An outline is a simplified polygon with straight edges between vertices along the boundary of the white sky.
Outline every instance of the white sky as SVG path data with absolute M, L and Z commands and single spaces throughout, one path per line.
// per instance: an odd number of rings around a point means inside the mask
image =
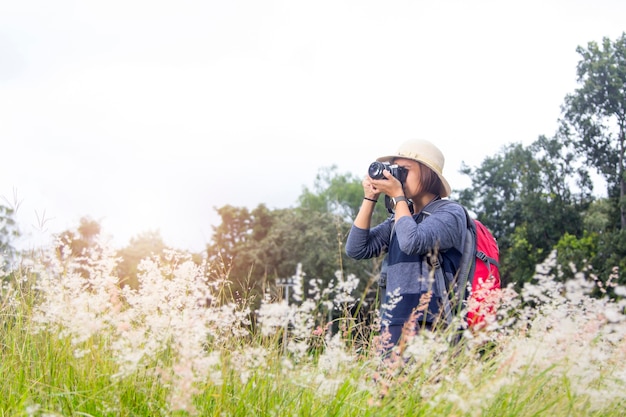
M 158 229 L 167 244 L 179 249 L 202 250 L 219 220 L 214 208 L 228 204 L 253 208 L 262 202 L 271 208 L 293 207 L 304 186 L 311 187 L 319 169 L 335 164 L 340 171 L 364 175 L 372 159 L 395 150 L 407 138 L 427 138 L 438 144 L 446 156 L 445 173 L 454 188 L 468 187 L 470 181 L 458 173 L 462 160 L 474 167 L 508 143 L 532 143 L 540 134 L 553 135 L 564 97 L 576 88 L 577 47 L 607 37 L 617 39 L 626 29 L 626 1 L 542 1 L 250 0 L 0 0 L 0 195 L 10 202 L 20 201 L 17 217 L 27 242 L 37 242 L 53 233 L 77 226 L 84 215 L 97 220 L 119 248 L 141 232 Z

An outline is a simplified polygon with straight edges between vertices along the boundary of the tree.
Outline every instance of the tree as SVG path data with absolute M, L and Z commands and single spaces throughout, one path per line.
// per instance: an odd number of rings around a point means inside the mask
M 348 258 L 344 251 L 344 243 L 363 196 L 361 181 L 348 174 L 339 174 L 335 167 L 321 169 L 315 183 L 315 192 L 305 188 L 299 199 L 300 207 L 271 210 L 262 204 L 252 210 L 227 205 L 216 209 L 223 222 L 214 229 L 212 241 L 207 247 L 207 259 L 214 268 L 214 279 L 227 277 L 232 282 L 232 294 L 247 299 L 259 296 L 278 279 L 292 277 L 299 263 L 307 278 L 320 279 L 324 285 L 334 278 L 337 271 L 341 271 L 344 275 L 353 274 L 361 278 L 364 288 L 377 269 L 376 260 L 361 262 Z M 379 214 L 383 219 L 387 214 L 382 207 Z
M 608 199 L 604 198 L 593 200 L 583 217 L 583 226 L 585 231 L 592 233 L 601 234 L 611 230 L 610 219 L 616 216 L 612 213 L 616 206 L 611 205 Z
M 299 198 L 299 210 L 307 210 L 325 212 L 333 215 L 326 221 L 337 225 L 337 233 L 341 233 L 341 244 L 345 243 L 345 239 L 363 201 L 363 193 L 362 178 L 350 173 L 339 173 L 335 165 L 320 169 L 315 181 L 313 191 L 305 187 Z M 361 279 L 361 289 L 365 289 L 371 278 L 377 275 L 382 261 L 382 257 L 366 261 L 356 261 L 343 255 L 343 245 L 341 267 L 345 274 L 354 274 Z M 372 225 L 379 224 L 390 215 L 384 203 L 384 197 L 381 196 L 371 220 Z
M 500 154 L 485 158 L 481 166 L 474 169 L 464 166 L 461 172 L 471 177 L 472 186 L 458 192 L 458 200 L 476 214 L 478 218 L 491 230 L 498 241 L 501 253 L 501 271 L 503 282 L 523 283 L 531 278 L 536 264 L 541 263 L 566 231 L 577 237 L 582 234 L 581 214 L 587 207 L 591 200 L 592 185 L 587 172 L 577 161 L 575 153 L 568 149 L 559 137 L 549 138 L 541 136 L 527 148 L 520 144 L 512 144 L 503 148 Z
M 59 242 L 57 250 L 61 251 L 63 247 L 67 246 L 70 251 L 70 255 L 74 257 L 82 257 L 86 255 L 86 251 L 95 246 L 97 237 L 100 235 L 101 229 L 99 222 L 89 217 L 81 217 L 79 225 L 75 230 L 68 229 L 58 234 Z
M 20 237 L 20 232 L 17 224 L 15 220 L 15 209 L 4 205 L 0 203 L 0 262 L 0 272 L 2 272 L 5 266 L 4 263 L 8 264 L 9 270 L 12 269 L 12 265 L 15 260 L 17 252 L 13 242 Z
M 312 191 L 305 186 L 298 200 L 300 208 L 321 212 L 327 212 L 335 214 L 351 224 L 354 219 L 363 200 L 363 189 L 361 179 L 350 173 L 338 173 L 337 166 L 333 165 L 329 167 L 321 168 L 316 177 Z M 377 224 L 386 218 L 389 214 L 384 205 L 379 203 L 372 219 L 372 224 Z M 381 203 L 384 199 L 381 196 Z
M 139 285 L 138 278 L 138 267 L 141 261 L 152 256 L 157 256 L 161 257 L 167 248 L 159 232 L 157 231 L 146 231 L 130 239 L 129 245 L 118 251 L 117 255 L 121 258 L 117 268 L 121 286 L 128 285 L 132 288 L 137 289 Z
M 595 42 L 589 42 L 586 49 L 579 46 L 576 50 L 582 57 L 577 66 L 577 81 L 582 86 L 566 96 L 562 109 L 562 130 L 564 134 L 585 157 L 589 166 L 594 166 L 606 180 L 608 197 L 614 199 L 618 205 L 621 230 L 626 229 L 626 189 L 625 166 L 626 138 L 626 31 L 614 43 L 608 38 L 604 37 L 601 45 Z
M 74 230 L 70 229 L 63 231 L 57 235 L 57 239 L 56 252 L 59 259 L 65 259 L 72 258 L 82 266 L 76 269 L 78 273 L 86 279 L 89 275 L 89 270 L 88 265 L 91 260 L 100 258 L 103 254 L 102 248 L 98 243 L 97 239 L 100 235 L 101 229 L 99 222 L 87 216 L 80 219 L 79 226 Z
M 230 291 L 234 297 L 249 300 L 253 298 L 260 299 L 265 290 L 278 279 L 292 277 L 299 263 L 308 278 L 318 278 L 327 283 L 334 275 L 337 270 L 352 266 L 352 262 L 343 254 L 343 243 L 350 225 L 336 214 L 301 208 L 292 208 L 269 210 L 262 204 L 251 211 L 246 208 L 236 208 L 228 205 L 216 210 L 222 217 L 222 223 L 215 227 L 211 244 L 207 246 L 207 258 L 214 272 L 212 279 L 228 278 L 231 284 Z
M 579 237 L 565 234 L 556 246 L 558 266 L 560 270 L 561 279 L 566 280 L 574 277 L 576 273 L 584 272 L 588 278 L 595 281 L 595 294 L 600 295 L 614 284 L 624 285 L 626 281 L 626 254 L 626 230 L 615 229 L 612 225 L 610 219 L 615 219 L 616 208 L 607 198 L 595 200 L 583 214 L 583 224 L 584 228 L 583 235 Z

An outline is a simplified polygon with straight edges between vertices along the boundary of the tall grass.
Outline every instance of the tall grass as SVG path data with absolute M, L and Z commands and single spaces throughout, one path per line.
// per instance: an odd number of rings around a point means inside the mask
M 296 284 L 291 304 L 268 295 L 261 301 L 228 299 L 229 277 L 209 280 L 216 273 L 212 265 L 196 266 L 187 254 L 171 251 L 165 260 L 145 259 L 140 266 L 139 288 L 120 287 L 113 251 L 100 244 L 79 260 L 66 253 L 46 252 L 4 276 L 0 304 L 0 352 L 0 416 L 474 416 L 623 416 L 626 409 L 626 324 L 623 300 L 589 298 L 591 278 L 583 274 L 563 285 L 551 273 L 554 256 L 538 267 L 534 283 L 518 294 L 508 287 L 502 290 L 500 315 L 481 332 L 466 331 L 460 344 L 450 344 L 451 332 L 425 332 L 412 336 L 394 361 L 377 354 L 378 333 L 366 331 L 348 312 L 355 299 L 356 277 L 345 277 L 338 272 L 331 285 L 321 289 L 319 281 L 308 280 L 309 294 L 303 294 L 304 274 L 299 270 L 291 279 Z M 616 285 L 606 293 L 626 296 L 625 289 Z

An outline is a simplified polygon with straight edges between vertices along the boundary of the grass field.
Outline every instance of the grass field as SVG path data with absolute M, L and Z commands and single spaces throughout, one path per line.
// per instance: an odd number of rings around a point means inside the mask
M 119 288 L 112 250 L 102 246 L 81 261 L 53 253 L 39 255 L 4 277 L 0 303 L 0 351 L 0 416 L 447 416 L 624 416 L 626 409 L 626 324 L 623 300 L 589 298 L 588 294 L 593 281 L 580 274 L 578 278 L 563 285 L 547 272 L 551 259 L 538 267 L 534 283 L 518 293 L 506 288 L 502 291 L 500 316 L 481 332 L 465 332 L 461 344 L 451 345 L 448 332 L 424 332 L 409 338 L 396 359 L 382 359 L 375 348 L 379 337 L 346 313 L 357 277 L 336 276 L 331 287 L 318 289 L 306 297 L 295 286 L 295 301 L 290 304 L 268 296 L 253 309 L 248 302 L 235 302 L 226 298 L 229 276 L 218 282 L 207 280 L 207 267 L 196 266 L 185 253 L 170 252 L 166 260 L 145 260 L 141 267 L 139 289 Z M 625 289 L 615 285 L 610 292 L 625 297 Z M 332 323 L 328 323 L 328 308 L 332 309 Z M 302 280 L 302 274 L 296 273 L 294 281 Z

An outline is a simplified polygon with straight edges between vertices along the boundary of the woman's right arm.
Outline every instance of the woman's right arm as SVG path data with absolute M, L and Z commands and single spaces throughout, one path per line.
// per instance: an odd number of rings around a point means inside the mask
M 347 238 L 345 250 L 348 256 L 355 259 L 368 259 L 378 256 L 386 250 L 389 244 L 393 223 L 393 217 L 390 217 L 380 224 L 371 228 L 369 227 L 371 219 L 371 213 L 367 219 L 362 219 L 359 223 L 359 217 L 363 211 L 363 207 L 357 215 Z
M 362 183 L 364 191 L 364 197 L 347 239 L 346 246 L 346 254 L 352 258 L 357 259 L 367 259 L 377 256 L 385 250 L 388 244 L 391 230 L 390 221 L 386 221 L 371 229 L 371 219 L 380 193 L 371 185 L 371 180 L 368 176 L 363 179 Z
M 376 204 L 377 198 L 365 196 L 363 200 L 360 208 L 355 219 L 353 225 L 361 229 L 370 229 L 371 225 L 371 220 Z
M 346 241 L 345 251 L 348 256 L 355 259 L 367 259 L 377 257 L 387 249 L 391 230 L 392 219 L 389 219 L 372 229 L 362 229 L 353 224 Z

